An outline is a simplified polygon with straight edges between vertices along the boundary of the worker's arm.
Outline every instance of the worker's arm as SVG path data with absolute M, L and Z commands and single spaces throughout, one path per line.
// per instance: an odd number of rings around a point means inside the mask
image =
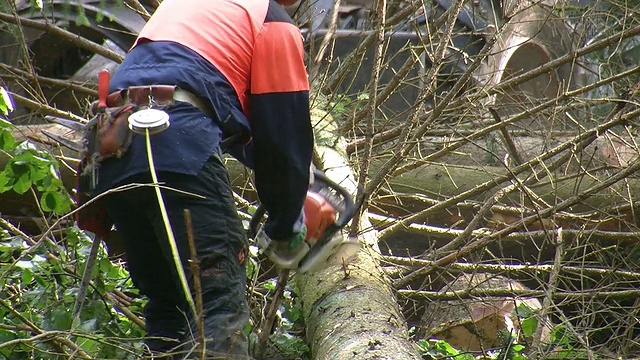
M 258 194 L 268 213 L 268 219 L 264 229 L 268 236 L 276 240 L 286 240 L 294 234 L 294 225 L 300 216 L 308 188 L 309 172 L 313 149 L 313 134 L 311 126 L 309 110 L 309 86 L 304 61 L 303 43 L 300 32 L 282 8 L 271 2 L 266 21 L 256 40 L 254 50 L 251 76 L 250 119 L 253 139 L 252 150 L 253 154 L 255 178 Z

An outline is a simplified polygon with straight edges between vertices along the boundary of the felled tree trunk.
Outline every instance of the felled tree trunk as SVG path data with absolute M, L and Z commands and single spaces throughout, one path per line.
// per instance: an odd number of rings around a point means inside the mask
M 307 341 L 310 345 L 314 359 L 421 359 L 420 355 L 409 339 L 407 326 L 399 307 L 389 280 L 379 265 L 380 253 L 377 243 L 377 231 L 371 230 L 360 235 L 358 240 L 363 243 L 363 249 L 351 263 L 332 266 L 316 273 L 295 275 L 295 282 L 300 291 L 305 319 Z M 321 153 L 329 177 L 354 193 L 355 189 L 352 171 L 346 164 L 346 160 L 334 149 L 320 147 Z M 360 229 L 372 229 L 367 217 L 363 216 Z

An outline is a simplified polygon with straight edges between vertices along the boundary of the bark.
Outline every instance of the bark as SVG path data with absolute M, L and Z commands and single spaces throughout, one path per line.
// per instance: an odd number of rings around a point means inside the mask
M 305 319 L 307 341 L 310 345 L 314 359 L 421 359 L 420 355 L 409 339 L 407 326 L 399 307 L 389 279 L 380 266 L 380 251 L 377 244 L 377 231 L 370 230 L 359 235 L 359 239 L 363 244 L 363 249 L 352 263 L 341 265 L 335 265 L 318 272 L 309 274 L 298 274 L 293 278 L 300 291 Z M 354 177 L 342 154 L 332 148 L 319 146 L 320 154 L 329 177 L 355 193 Z M 372 229 L 365 214 L 360 221 L 361 229 Z

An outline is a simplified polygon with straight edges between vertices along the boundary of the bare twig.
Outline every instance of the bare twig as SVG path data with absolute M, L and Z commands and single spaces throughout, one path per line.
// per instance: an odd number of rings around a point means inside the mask
M 375 194 L 383 183 L 399 166 L 402 161 L 416 146 L 424 134 L 449 105 L 452 100 L 456 95 L 469 80 L 475 70 L 480 66 L 482 59 L 489 55 L 491 48 L 497 37 L 494 36 L 486 42 L 478 57 L 456 82 L 452 88 L 436 106 L 425 121 L 422 121 L 420 109 L 424 109 L 424 104 L 431 92 L 435 91 L 435 86 L 431 86 L 435 81 L 436 76 L 442 67 L 444 54 L 452 34 L 455 21 L 463 5 L 464 1 L 457 0 L 449 9 L 449 21 L 433 55 L 433 61 L 425 80 L 425 85 L 414 103 L 419 105 L 411 117 L 400 136 L 397 147 L 392 156 L 381 167 L 376 175 L 372 177 L 364 193 Z M 415 131 L 410 132 L 415 125 Z
M 640 160 L 636 160 L 631 166 L 613 175 L 607 180 L 593 186 L 580 193 L 573 196 L 559 203 L 553 208 L 541 210 L 538 215 L 533 215 L 523 219 L 521 223 L 510 225 L 503 229 L 478 239 L 460 249 L 456 252 L 439 258 L 435 263 L 439 266 L 444 266 L 473 251 L 479 248 L 487 245 L 516 230 L 530 221 L 535 221 L 541 216 L 546 216 L 556 211 L 562 210 L 582 200 L 591 194 L 609 186 L 621 180 L 640 169 Z M 434 267 L 424 267 L 394 282 L 394 286 L 399 287 L 404 286 L 416 279 L 432 271 Z
M 146 327 L 144 322 L 141 318 L 137 316 L 130 310 L 129 310 L 125 304 L 123 304 L 122 300 L 110 293 L 104 295 L 107 300 L 113 305 L 130 320 L 142 329 L 145 330 Z
M 70 349 L 79 357 L 83 359 L 91 359 L 91 357 L 79 346 L 64 336 L 57 332 L 46 332 L 38 327 L 18 311 L 13 308 L 9 303 L 2 299 L 0 299 L 0 305 L 6 309 L 15 317 L 30 329 L 31 332 L 43 338 L 46 342 L 50 342 L 56 349 L 66 354 L 63 348 L 63 346 Z
M 18 24 L 47 32 L 53 34 L 73 43 L 75 45 L 81 48 L 103 56 L 118 63 L 121 63 L 124 57 L 121 55 L 101 45 L 86 39 L 78 35 L 63 29 L 51 23 L 46 23 L 21 17 L 17 19 L 12 15 L 4 13 L 0 13 L 0 20 L 14 24 Z
M 430 301 L 446 301 L 494 297 L 499 298 L 509 297 L 526 298 L 539 298 L 543 297 L 548 293 L 544 290 L 526 290 L 504 289 L 475 289 L 459 291 L 424 291 L 400 289 L 397 293 L 402 297 L 415 300 Z M 631 290 L 601 291 L 602 290 L 584 291 L 556 292 L 552 295 L 552 299 L 588 299 L 592 300 L 597 299 L 601 300 L 606 299 L 633 299 L 640 296 L 640 290 Z
M 516 187 L 512 185 L 508 185 L 506 188 L 501 189 L 492 196 L 487 199 L 474 216 L 474 217 L 469 223 L 466 228 L 451 241 L 444 246 L 436 250 L 434 254 L 441 255 L 457 248 L 461 245 L 466 243 L 473 233 L 473 230 L 477 228 L 480 222 L 491 209 L 493 205 L 499 201 L 503 197 L 515 189 Z M 427 256 L 426 252 L 423 256 Z
M 147 21 L 149 20 L 151 16 L 144 6 L 137 0 L 124 0 L 125 4 L 132 9 L 141 16 Z
M 197 329 L 200 341 L 199 348 L 200 354 L 200 358 L 204 360 L 206 353 L 206 341 L 204 331 L 204 320 L 202 296 L 200 273 L 200 269 L 195 243 L 193 236 L 191 215 L 188 209 L 183 210 L 190 253 L 190 258 L 189 262 L 194 283 L 195 300 L 197 312 L 197 319 L 195 319 L 197 325 Z
M 39 103 L 27 98 L 13 92 L 10 93 L 13 99 L 18 103 L 24 106 L 41 114 L 46 115 L 51 115 L 65 118 L 78 121 L 86 124 L 87 120 L 68 111 L 63 111 L 45 104 Z
M 372 143 L 374 132 L 374 125 L 376 117 L 377 108 L 378 86 L 380 79 L 381 65 L 384 58 L 384 36 L 386 21 L 386 10 L 387 4 L 386 0 L 378 0 L 376 12 L 378 32 L 374 42 L 375 46 L 372 73 L 368 86 L 369 88 L 369 96 L 367 109 L 366 144 L 362 157 L 370 160 L 372 152 Z M 370 161 L 360 161 L 360 167 L 358 172 L 356 202 L 358 204 L 363 204 L 353 217 L 352 224 L 350 231 L 350 236 L 356 236 L 359 229 L 361 216 L 368 206 L 364 203 L 368 201 L 370 193 L 366 192 L 365 187 L 369 175 Z
M 96 261 L 98 253 L 102 240 L 99 236 L 95 236 L 92 242 L 89 255 L 85 264 L 85 268 L 82 276 L 72 314 L 72 318 L 76 319 L 80 319 L 81 312 L 90 282 L 91 282 L 91 277 Z
M 591 129 L 587 130 L 568 141 L 512 169 L 510 174 L 499 176 L 493 179 L 461 193 L 437 204 L 425 210 L 407 217 L 383 231 L 380 235 L 382 237 L 387 236 L 399 230 L 406 225 L 412 222 L 416 222 L 431 214 L 470 198 L 470 197 L 488 190 L 499 184 L 506 182 L 511 181 L 514 176 L 526 171 L 530 171 L 535 166 L 539 164 L 544 164 L 544 161 L 564 151 L 577 147 L 581 148 L 594 141 L 598 135 L 615 126 L 625 123 L 628 119 L 633 118 L 636 114 L 640 114 L 640 110 L 636 109 L 618 118 L 611 119 Z M 540 172 L 540 177 L 535 176 L 529 179 L 536 180 L 547 175 L 545 170 Z
M 333 4 L 331 12 L 331 18 L 329 28 L 325 34 L 323 38 L 319 48 L 313 60 L 313 63 L 309 71 L 309 78 L 311 83 L 314 83 L 319 73 L 322 60 L 336 31 L 338 22 L 339 8 L 342 0 L 336 0 Z M 331 52 L 329 56 L 332 56 Z M 329 63 L 331 62 L 329 59 Z
M 98 97 L 97 90 L 86 86 L 82 83 L 75 81 L 63 80 L 46 77 L 31 73 L 6 64 L 0 63 L 0 68 L 2 68 L 9 72 L 13 73 L 19 79 L 27 78 L 31 81 L 53 86 L 64 89 L 67 89 L 92 96 Z M 3 78 L 9 78 L 5 75 L 0 75 Z
M 444 267 L 436 267 L 436 269 L 443 270 L 453 273 L 482 273 L 501 274 L 509 276 L 514 275 L 525 276 L 538 273 L 550 273 L 554 268 L 555 264 L 486 264 L 466 263 L 454 262 Z M 559 273 L 566 274 L 576 274 L 582 276 L 592 276 L 605 277 L 613 275 L 632 281 L 640 281 L 640 272 L 628 271 L 606 268 L 599 268 L 583 266 L 570 266 L 563 264 L 558 270 Z M 416 268 L 433 265 L 435 265 L 434 261 L 423 260 L 415 258 L 392 256 L 383 256 L 382 261 L 388 263 L 405 267 Z M 565 238 L 565 242 L 572 239 L 563 235 Z
M 277 283 L 274 295 L 260 330 L 259 335 L 260 342 L 258 348 L 259 349 L 265 349 L 265 347 L 269 338 L 277 312 L 289 278 L 290 270 L 284 269 L 279 272 L 277 279 Z
M 506 127 L 501 127 L 500 132 L 502 136 L 506 146 L 508 153 L 517 165 L 523 164 L 523 161 L 519 154 L 514 142 L 509 132 Z M 494 119 L 497 124 L 501 123 L 502 121 L 499 114 L 494 108 L 490 107 L 488 110 Z

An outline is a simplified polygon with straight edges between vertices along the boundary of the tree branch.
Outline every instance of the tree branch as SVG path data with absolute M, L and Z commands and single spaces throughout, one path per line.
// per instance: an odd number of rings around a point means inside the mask
M 107 48 L 61 28 L 51 23 L 46 23 L 21 17 L 17 20 L 13 15 L 0 12 L 0 20 L 14 24 L 18 24 L 47 32 L 69 41 L 70 41 L 77 46 L 103 56 L 120 64 L 125 57 Z

